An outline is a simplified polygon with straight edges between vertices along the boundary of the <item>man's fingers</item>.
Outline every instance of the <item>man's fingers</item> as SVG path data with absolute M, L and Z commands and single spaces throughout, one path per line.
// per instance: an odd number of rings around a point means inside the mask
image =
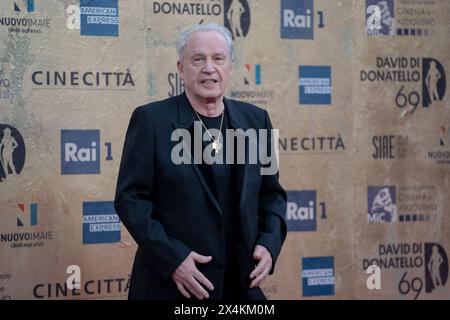
M 198 281 L 199 282 L 205 286 L 207 286 L 205 287 L 211 291 L 214 290 L 214 287 L 212 283 L 199 271 L 195 272 L 194 276 Z
M 207 263 L 211 261 L 212 260 L 212 256 L 204 256 L 199 254 L 195 252 L 192 252 L 192 258 L 193 258 L 195 262 L 202 263 Z
M 252 282 L 250 286 L 251 288 L 258 287 L 262 281 L 266 278 L 270 270 L 266 268 L 263 272 L 258 275 Z
M 263 257 L 259 262 L 256 267 L 252 272 L 250 275 L 250 278 L 253 278 L 257 276 L 267 268 L 269 261 L 270 260 Z
M 194 277 L 190 277 L 187 282 L 190 286 L 191 291 L 198 299 L 209 298 L 209 294 L 208 293 L 200 284 Z
M 191 298 L 191 295 L 189 293 L 184 287 L 182 283 L 176 282 L 176 285 L 181 294 L 185 297 L 189 299 Z
M 195 288 L 187 281 L 184 283 L 184 287 L 193 295 L 198 299 L 201 299 L 200 295 L 196 292 Z

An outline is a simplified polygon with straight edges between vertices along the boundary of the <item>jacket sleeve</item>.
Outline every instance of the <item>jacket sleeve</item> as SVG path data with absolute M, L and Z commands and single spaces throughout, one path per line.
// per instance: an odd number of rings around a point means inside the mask
M 264 246 L 270 251 L 273 260 L 270 274 L 274 273 L 274 268 L 286 236 L 287 230 L 285 218 L 287 203 L 287 197 L 286 193 L 279 182 L 279 173 L 277 169 L 276 173 L 268 175 L 262 175 L 262 181 L 259 194 L 258 223 L 258 231 L 257 244 Z M 266 110 L 266 127 L 270 133 L 266 143 L 269 150 L 267 154 L 271 156 L 273 162 L 275 159 L 275 144 L 279 141 L 272 141 L 272 133 L 271 135 L 272 125 L 268 114 Z
M 150 258 L 150 265 L 156 269 L 166 280 L 184 260 L 191 250 L 183 243 L 167 234 L 162 224 L 154 218 L 153 185 L 155 165 L 155 154 L 154 135 L 152 123 L 143 107 L 138 107 L 132 114 L 126 135 L 118 177 L 114 206 L 122 222 L 136 242 Z

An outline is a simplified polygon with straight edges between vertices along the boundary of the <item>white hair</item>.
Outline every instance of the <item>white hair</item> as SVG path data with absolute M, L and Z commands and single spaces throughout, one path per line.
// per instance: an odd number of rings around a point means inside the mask
M 178 55 L 180 61 L 183 57 L 183 52 L 186 45 L 188 39 L 190 35 L 196 32 L 203 31 L 215 31 L 221 34 L 225 39 L 230 51 L 230 55 L 233 60 L 233 42 L 231 33 L 228 29 L 221 25 L 217 23 L 207 23 L 193 26 L 186 29 L 179 35 L 176 41 L 176 48 Z

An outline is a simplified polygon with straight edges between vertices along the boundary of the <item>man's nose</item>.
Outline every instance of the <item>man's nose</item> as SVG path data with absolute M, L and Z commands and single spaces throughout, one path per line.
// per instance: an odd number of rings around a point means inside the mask
M 205 64 L 203 68 L 203 72 L 208 73 L 212 73 L 216 70 L 214 68 L 214 64 L 212 60 L 212 59 L 206 59 Z

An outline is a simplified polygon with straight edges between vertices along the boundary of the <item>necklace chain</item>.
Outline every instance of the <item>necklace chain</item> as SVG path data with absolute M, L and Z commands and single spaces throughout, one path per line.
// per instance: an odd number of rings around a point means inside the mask
M 220 142 L 220 137 L 222 129 L 223 122 L 224 116 L 224 111 L 222 111 L 221 118 L 221 120 L 219 132 L 217 139 L 215 139 L 203 122 L 196 110 L 193 108 L 194 111 L 197 116 L 197 117 L 206 131 L 213 141 L 213 148 L 216 152 L 216 153 L 220 151 L 222 147 L 222 145 Z

